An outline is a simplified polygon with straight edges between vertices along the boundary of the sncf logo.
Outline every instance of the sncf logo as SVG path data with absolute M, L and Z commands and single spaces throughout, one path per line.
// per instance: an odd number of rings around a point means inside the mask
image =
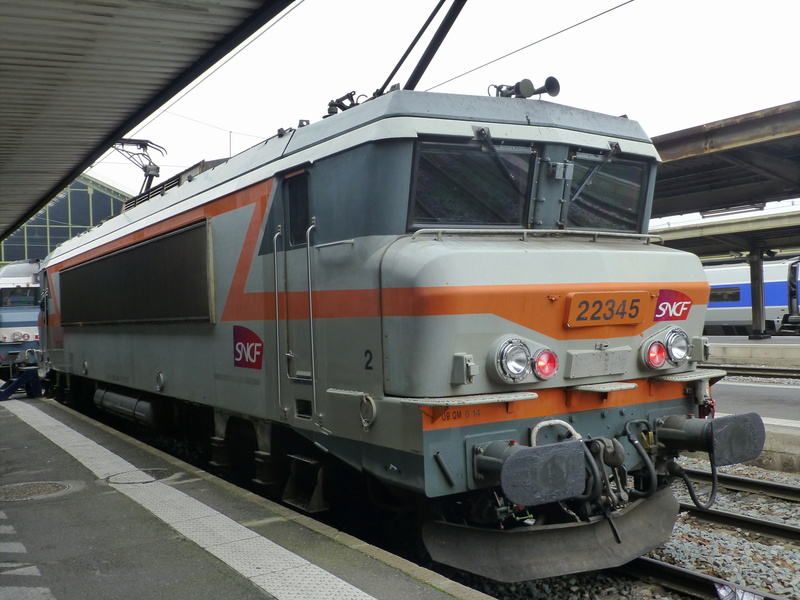
M 684 320 L 687 318 L 693 303 L 690 297 L 679 291 L 674 290 L 662 289 L 659 294 L 654 317 L 654 321 L 665 321 Z
M 256 333 L 245 327 L 234 325 L 233 330 L 234 366 L 253 369 L 262 369 L 263 347 L 263 342 Z

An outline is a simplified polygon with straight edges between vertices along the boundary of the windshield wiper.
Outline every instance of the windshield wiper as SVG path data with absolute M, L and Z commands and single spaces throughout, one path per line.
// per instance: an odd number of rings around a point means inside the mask
M 609 162 L 613 155 L 619 152 L 620 148 L 618 142 L 610 142 L 610 150 L 601 162 L 595 164 L 588 172 L 576 191 L 572 196 L 571 200 L 576 200 L 584 189 L 591 181 L 596 174 Z
M 524 190 L 522 188 L 518 179 L 513 175 L 504 161 L 503 161 L 494 145 L 489 132 L 486 128 L 479 128 L 476 133 L 485 143 L 489 154 L 504 176 L 511 184 L 520 195 L 524 194 Z

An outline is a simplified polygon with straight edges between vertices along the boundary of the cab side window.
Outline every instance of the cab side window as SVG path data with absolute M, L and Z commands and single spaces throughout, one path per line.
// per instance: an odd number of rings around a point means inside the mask
M 310 225 L 308 183 L 308 175 L 305 171 L 285 179 L 285 186 L 290 244 L 294 247 L 306 245 L 306 232 Z

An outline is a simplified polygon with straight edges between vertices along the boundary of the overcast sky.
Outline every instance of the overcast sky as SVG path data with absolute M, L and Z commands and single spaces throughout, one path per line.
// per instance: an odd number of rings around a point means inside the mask
M 559 2 L 538 0 L 469 0 L 417 90 L 485 95 L 490 84 L 510 84 L 527 77 L 538 87 L 550 75 L 560 80 L 561 92 L 555 102 L 636 119 L 653 136 L 799 100 L 797 69 L 797 28 L 800 21 L 800 2 L 792 0 L 573 0 Z M 435 5 L 437 0 L 300 0 L 177 99 L 127 135 L 146 139 L 166 148 L 167 156 L 152 155 L 161 168 L 161 181 L 204 159 L 223 158 L 244 150 L 305 118 L 316 122 L 326 113 L 328 101 L 352 91 L 368 96 L 383 83 Z M 109 154 L 87 173 L 128 193 L 137 193 L 143 179 L 141 170 L 116 153 Z M 416 61 L 412 58 L 394 79 L 403 85 Z M 464 76 L 460 75 L 512 52 L 509 56 Z

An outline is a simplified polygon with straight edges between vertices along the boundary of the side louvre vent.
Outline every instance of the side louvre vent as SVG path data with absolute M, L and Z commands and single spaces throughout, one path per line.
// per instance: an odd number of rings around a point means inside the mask
M 63 325 L 79 325 L 132 322 L 183 321 L 212 321 L 211 274 L 207 220 L 155 238 L 65 270 L 60 275 L 61 287 L 62 321 Z

